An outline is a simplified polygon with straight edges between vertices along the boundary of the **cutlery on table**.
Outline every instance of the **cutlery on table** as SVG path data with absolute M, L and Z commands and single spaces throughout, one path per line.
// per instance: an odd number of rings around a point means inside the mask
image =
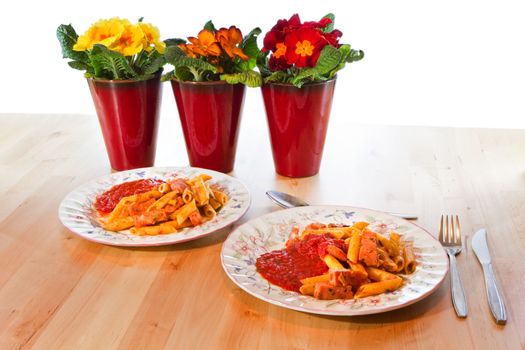
M 309 204 L 303 200 L 299 198 L 289 194 L 282 192 L 270 190 L 266 191 L 266 195 L 273 201 L 278 205 L 284 208 L 290 208 L 304 206 L 309 206 Z M 418 216 L 413 214 L 399 213 L 394 213 L 388 212 L 388 214 L 400 217 L 409 220 L 417 220 Z
M 496 280 L 492 267 L 491 258 L 487 242 L 487 234 L 485 229 L 481 229 L 474 234 L 471 242 L 472 248 L 482 267 L 484 274 L 486 290 L 489 306 L 497 324 L 505 324 L 507 319 L 504 301 Z
M 451 274 L 451 294 L 454 308 L 458 317 L 465 318 L 468 312 L 467 303 L 463 287 L 457 266 L 456 260 L 455 256 L 459 254 L 462 250 L 460 226 L 458 216 L 450 216 L 450 226 L 449 223 L 449 215 L 441 216 L 439 235 L 439 240 L 449 257 Z

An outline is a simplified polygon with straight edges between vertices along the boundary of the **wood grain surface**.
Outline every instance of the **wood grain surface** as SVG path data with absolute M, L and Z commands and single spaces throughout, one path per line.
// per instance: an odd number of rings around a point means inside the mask
M 291 179 L 275 175 L 265 122 L 259 113 L 251 116 L 246 110 L 244 118 L 259 118 L 241 128 L 235 171 L 231 174 L 245 183 L 252 194 L 252 207 L 237 224 L 205 238 L 176 245 L 146 248 L 124 248 L 100 245 L 80 238 L 61 225 L 57 215 L 58 205 L 66 194 L 83 183 L 111 172 L 95 116 L 57 115 L 0 115 L 0 349 L 7 349 L 334 349 L 384 348 L 389 349 L 514 349 L 525 348 L 525 235 L 525 131 L 356 125 L 334 118 L 330 127 L 320 174 L 311 178 Z M 260 215 L 278 210 L 263 194 L 268 189 L 285 191 L 302 197 L 313 204 L 343 204 L 397 212 L 415 212 L 419 217 L 418 224 L 436 236 L 440 214 L 459 214 L 466 244 L 458 260 L 469 305 L 469 317 L 463 320 L 456 317 L 452 306 L 448 278 L 435 293 L 412 306 L 382 314 L 356 317 L 327 317 L 298 312 L 268 304 L 244 292 L 225 275 L 220 262 L 221 245 L 234 227 Z M 508 321 L 505 326 L 495 325 L 488 307 L 481 268 L 470 246 L 472 234 L 481 227 L 487 228 L 496 273 L 502 287 L 508 310 Z M 156 166 L 184 166 L 188 163 L 178 122 L 173 118 L 161 125 Z

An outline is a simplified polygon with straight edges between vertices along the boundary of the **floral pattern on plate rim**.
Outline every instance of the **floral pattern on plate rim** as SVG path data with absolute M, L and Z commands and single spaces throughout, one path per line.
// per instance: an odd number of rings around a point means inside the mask
M 283 307 L 310 313 L 341 316 L 349 316 L 379 313 L 397 309 L 414 303 L 429 295 L 439 287 L 448 272 L 448 259 L 440 243 L 427 232 L 418 226 L 403 219 L 369 209 L 338 206 L 309 206 L 278 211 L 250 220 L 234 230 L 225 241 L 221 253 L 221 262 L 226 273 L 237 285 L 250 294 L 267 302 Z M 351 224 L 358 221 L 366 221 L 370 223 L 370 227 L 377 232 L 388 234 L 391 230 L 396 230 L 404 240 L 413 241 L 417 264 L 416 272 L 410 275 L 401 275 L 404 280 L 404 286 L 396 291 L 362 299 L 334 300 L 325 301 L 286 290 L 270 283 L 256 272 L 255 262 L 258 256 L 270 251 L 283 248 L 293 225 L 298 225 L 302 228 L 312 222 Z
M 199 238 L 210 234 L 233 223 L 242 217 L 250 205 L 250 196 L 246 187 L 238 180 L 225 174 L 206 169 L 187 167 L 171 167 L 159 168 L 151 167 L 120 172 L 101 177 L 83 185 L 72 191 L 64 198 L 59 207 L 59 218 L 65 226 L 78 235 L 86 239 L 104 244 L 122 246 L 153 246 L 179 243 Z M 217 214 L 215 218 L 196 227 L 188 228 L 170 234 L 151 236 L 141 236 L 133 235 L 127 230 L 117 232 L 107 231 L 100 227 L 96 220 L 96 213 L 92 207 L 95 197 L 113 186 L 124 182 L 147 178 L 160 179 L 164 180 L 175 177 L 185 177 L 190 178 L 204 172 L 212 176 L 211 182 L 218 185 L 227 193 L 230 198 L 228 202 Z

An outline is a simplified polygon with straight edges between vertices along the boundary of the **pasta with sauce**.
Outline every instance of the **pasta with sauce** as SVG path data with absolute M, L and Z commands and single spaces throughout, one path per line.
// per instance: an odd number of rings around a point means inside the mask
M 391 232 L 388 237 L 370 230 L 367 222 L 356 222 L 352 226 L 312 223 L 299 233 L 299 227 L 293 227 L 284 249 L 262 254 L 256 261 L 257 271 L 270 282 L 288 290 L 294 291 L 323 300 L 361 298 L 397 290 L 403 285 L 403 280 L 398 274 L 410 274 L 416 270 L 416 262 L 412 245 L 403 241 L 397 232 Z
M 110 231 L 119 231 L 129 229 L 132 234 L 139 235 L 155 235 L 172 233 L 186 227 L 196 226 L 215 217 L 217 212 L 230 200 L 225 192 L 208 182 L 212 177 L 206 174 L 201 174 L 190 179 L 177 178 L 166 181 L 149 179 L 132 181 L 117 185 L 97 197 L 94 206 L 98 213 L 98 221 L 103 228 Z

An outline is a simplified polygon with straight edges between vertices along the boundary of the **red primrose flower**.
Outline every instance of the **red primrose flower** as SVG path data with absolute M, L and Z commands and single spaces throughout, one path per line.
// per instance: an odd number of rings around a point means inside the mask
M 294 14 L 289 20 L 283 19 L 279 20 L 265 36 L 263 42 L 263 52 L 272 52 L 269 61 L 269 68 L 274 71 L 283 70 L 287 69 L 295 65 L 298 68 L 315 66 L 322 49 L 327 45 L 339 47 L 338 39 L 342 36 L 342 32 L 336 29 L 326 33 L 322 31 L 333 21 L 329 18 L 324 16 L 319 22 L 311 21 L 302 23 L 298 14 Z

